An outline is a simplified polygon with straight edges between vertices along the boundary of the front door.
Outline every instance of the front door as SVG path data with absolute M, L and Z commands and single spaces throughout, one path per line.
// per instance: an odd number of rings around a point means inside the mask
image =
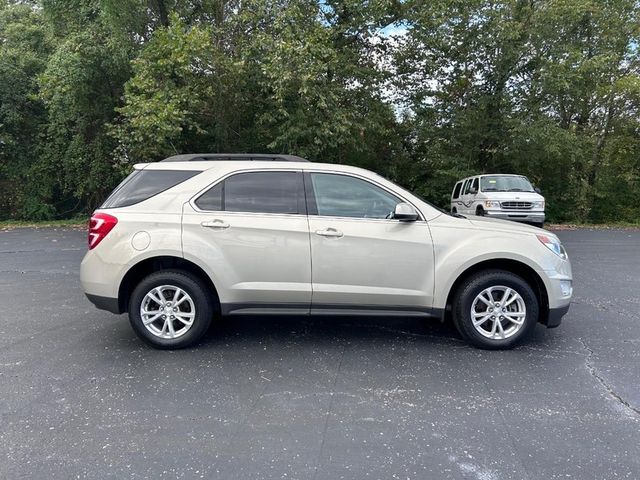
M 282 311 L 308 314 L 311 300 L 311 264 L 308 225 L 306 216 L 302 175 L 301 171 L 253 171 L 233 174 L 213 186 L 191 203 L 185 204 L 183 211 L 183 243 L 185 252 L 197 252 L 200 262 L 207 266 L 217 288 L 223 313 L 276 313 Z
M 398 203 L 405 201 L 380 186 L 360 177 L 344 174 L 305 172 L 305 186 L 308 202 L 312 265 L 312 312 L 337 313 L 350 310 L 369 310 L 425 313 L 431 310 L 433 293 L 433 250 L 429 227 L 425 221 L 405 222 L 388 218 Z

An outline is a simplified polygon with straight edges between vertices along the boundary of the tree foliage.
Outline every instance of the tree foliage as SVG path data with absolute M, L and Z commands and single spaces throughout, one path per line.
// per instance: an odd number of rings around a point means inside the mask
M 0 218 L 58 218 L 94 209 L 133 164 L 185 152 L 286 152 L 318 161 L 354 164 L 380 172 L 445 207 L 454 182 L 465 175 L 486 172 L 523 173 L 543 189 L 552 221 L 638 221 L 640 205 L 632 200 L 640 193 L 640 7 L 635 0 L 324 0 L 43 0 L 0 1 Z

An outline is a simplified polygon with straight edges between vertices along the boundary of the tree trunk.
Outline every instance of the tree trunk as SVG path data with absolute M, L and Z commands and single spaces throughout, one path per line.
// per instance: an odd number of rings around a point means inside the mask
M 165 2 L 165 0 L 155 0 L 156 5 L 158 10 L 158 15 L 162 26 L 167 27 L 169 26 L 169 22 L 167 6 Z

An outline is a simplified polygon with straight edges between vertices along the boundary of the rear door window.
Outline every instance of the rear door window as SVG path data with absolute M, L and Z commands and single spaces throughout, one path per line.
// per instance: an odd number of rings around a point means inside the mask
M 167 170 L 135 170 L 114 190 L 100 208 L 116 208 L 129 206 L 137 204 L 173 187 L 202 172 L 199 171 Z
M 462 185 L 462 182 L 458 182 L 455 186 L 453 194 L 453 199 L 457 199 L 459 197 Z
M 303 184 L 301 172 L 251 172 L 235 174 L 213 186 L 197 199 L 194 203 L 202 210 L 259 213 L 293 214 L 306 213 L 304 207 Z

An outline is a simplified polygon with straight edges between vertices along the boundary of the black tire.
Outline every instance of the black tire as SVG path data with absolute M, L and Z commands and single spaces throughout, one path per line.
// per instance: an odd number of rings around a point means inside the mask
M 483 207 L 479 206 L 476 209 L 476 216 L 483 216 L 485 215 L 485 211 L 484 211 Z
M 532 225 L 539 228 L 543 228 L 544 226 L 544 222 L 540 222 L 542 223 L 532 223 Z
M 455 207 L 453 207 L 451 211 L 452 212 L 450 213 L 457 214 L 457 208 Z
M 129 318 L 132 328 L 141 340 L 153 347 L 159 349 L 178 349 L 188 347 L 202 338 L 211 324 L 214 312 L 214 297 L 205 284 L 197 277 L 186 272 L 178 270 L 164 270 L 153 273 L 146 277 L 136 286 L 131 295 L 129 305 Z M 148 292 L 158 286 L 170 285 L 180 288 L 190 296 L 195 308 L 194 320 L 189 329 L 182 335 L 173 339 L 157 337 L 144 326 L 140 310 L 143 301 Z
M 534 329 L 539 317 L 539 303 L 535 293 L 529 284 L 519 276 L 510 272 L 499 270 L 487 270 L 475 274 L 464 280 L 455 294 L 452 307 L 453 321 L 457 329 L 464 339 L 474 346 L 483 349 L 508 349 L 512 348 L 527 338 Z M 504 339 L 500 338 L 488 338 L 479 333 L 473 325 L 471 314 L 472 305 L 477 296 L 484 290 L 493 286 L 504 286 L 516 291 L 522 299 L 526 308 L 526 315 L 522 326 L 511 336 Z

